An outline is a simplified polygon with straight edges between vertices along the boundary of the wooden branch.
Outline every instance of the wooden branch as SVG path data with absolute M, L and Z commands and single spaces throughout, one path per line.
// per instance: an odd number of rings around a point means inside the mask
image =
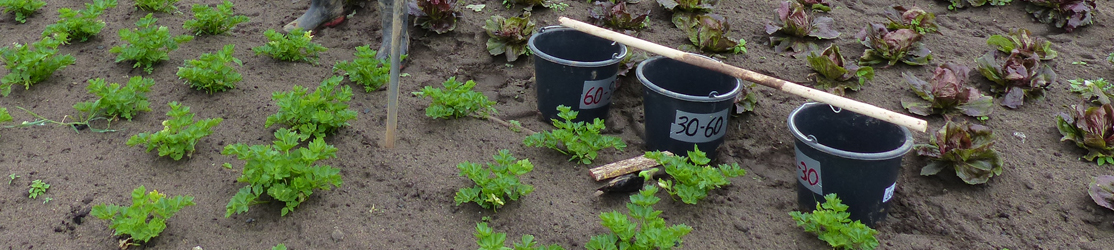
M 654 167 L 659 165 L 655 160 L 647 158 L 644 155 L 636 157 L 612 163 L 590 169 L 590 175 L 597 181 L 608 179 L 634 172 L 635 172 Z M 667 151 L 663 153 L 669 156 L 673 156 L 673 154 Z

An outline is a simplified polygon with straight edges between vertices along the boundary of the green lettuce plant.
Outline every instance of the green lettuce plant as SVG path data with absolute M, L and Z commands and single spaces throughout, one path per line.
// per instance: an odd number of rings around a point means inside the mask
M 815 72 L 808 76 L 816 82 L 816 88 L 828 91 L 842 96 L 848 88 L 853 91 L 859 91 L 866 81 L 872 80 L 874 76 L 874 71 L 872 67 L 868 66 L 860 66 L 856 63 L 846 61 L 841 53 L 838 45 L 832 44 L 818 54 L 814 51 L 809 53 L 806 59 L 809 65 Z M 852 80 L 857 78 L 857 82 Z
M 520 16 L 507 18 L 497 15 L 493 16 L 485 22 L 484 28 L 490 38 L 487 41 L 487 50 L 492 56 L 505 55 L 508 62 L 512 62 L 517 60 L 519 56 L 525 55 L 529 55 L 530 51 L 527 47 L 528 39 L 534 34 L 535 22 L 530 19 L 530 12 L 526 12 Z

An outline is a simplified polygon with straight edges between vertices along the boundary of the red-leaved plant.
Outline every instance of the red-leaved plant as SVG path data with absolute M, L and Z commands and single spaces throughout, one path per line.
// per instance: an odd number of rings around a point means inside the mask
M 924 65 L 928 64 L 932 57 L 929 49 L 920 42 L 923 36 L 915 31 L 908 29 L 903 29 L 891 30 L 881 24 L 871 24 L 859 32 L 855 37 L 867 48 L 864 53 L 859 62 L 862 65 L 868 65 L 882 63 L 887 63 L 889 67 L 900 61 L 909 65 Z
M 976 60 L 980 73 L 995 84 L 991 87 L 992 92 L 1004 94 L 1001 104 L 1014 110 L 1023 104 L 1025 98 L 1039 98 L 1043 96 L 1043 91 L 1048 88 L 1050 84 L 1056 81 L 1057 75 L 1048 65 L 1043 65 L 1037 56 L 1026 56 L 1020 53 L 1012 53 L 1004 58 L 999 58 L 996 52 L 991 51 Z
M 461 14 L 458 8 L 457 0 L 416 0 L 416 2 L 409 2 L 409 14 L 416 17 L 415 23 L 425 29 L 433 31 L 439 34 L 443 34 L 455 29 L 458 18 Z
M 974 117 L 984 117 L 990 115 L 993 104 L 993 98 L 982 94 L 974 87 L 965 86 L 970 68 L 958 64 L 949 63 L 938 66 L 935 70 L 931 79 L 927 82 L 907 73 L 902 73 L 903 78 L 909 83 L 909 87 L 920 97 L 924 100 L 902 100 L 901 103 L 903 107 L 912 113 L 924 116 L 935 114 L 945 114 L 957 111 L 966 115 Z
M 1114 210 L 1114 192 L 1114 176 L 1110 175 L 1102 175 L 1094 177 L 1092 182 L 1088 186 L 1088 192 L 1093 201 L 1097 204 L 1108 209 Z
M 944 126 L 934 134 L 931 135 L 930 144 L 919 144 L 915 146 L 918 155 L 930 158 L 930 163 L 921 169 L 921 175 L 934 175 L 946 168 L 951 167 L 955 169 L 956 175 L 969 184 L 984 184 L 992 177 L 1001 174 L 1003 170 L 1003 162 L 997 151 L 990 148 L 994 143 L 995 138 L 992 131 L 987 127 L 978 124 L 956 123 L 948 120 Z
M 1096 8 L 1096 0 L 1024 0 L 1030 2 L 1030 5 L 1026 7 L 1026 11 L 1030 13 L 1039 21 L 1043 23 L 1050 23 L 1070 33 L 1079 27 L 1093 24 L 1093 13 Z
M 1114 108 L 1109 104 L 1104 104 L 1100 106 L 1087 108 L 1087 106 L 1073 105 L 1071 115 L 1061 113 L 1057 117 L 1057 128 L 1063 136 L 1060 141 L 1070 141 L 1075 142 L 1077 146 L 1088 150 L 1088 153 L 1082 157 L 1089 161 L 1095 161 L 1100 165 L 1107 163 L 1114 163 Z
M 898 5 L 893 5 L 883 11 L 890 22 L 887 24 L 887 28 L 892 30 L 903 29 L 910 29 L 915 31 L 920 34 L 934 33 L 937 32 L 938 28 L 935 22 L 935 15 L 916 6 L 908 8 Z
M 778 19 L 778 23 L 768 23 L 765 27 L 766 34 L 773 35 L 779 32 L 785 36 L 770 36 L 770 43 L 777 52 L 793 51 L 798 52 L 806 52 L 812 43 L 804 39 L 808 37 L 819 39 L 833 39 L 838 37 L 840 33 L 831 27 L 834 21 L 831 17 L 816 17 L 810 16 L 803 5 L 799 3 L 786 1 L 781 3 L 776 10 Z
M 609 2 L 596 2 L 590 11 L 589 16 L 589 20 L 598 25 L 618 30 L 640 30 L 649 26 L 649 21 L 648 17 L 651 12 L 648 10 L 644 13 L 637 13 L 633 14 L 627 11 L 626 2 L 613 3 Z

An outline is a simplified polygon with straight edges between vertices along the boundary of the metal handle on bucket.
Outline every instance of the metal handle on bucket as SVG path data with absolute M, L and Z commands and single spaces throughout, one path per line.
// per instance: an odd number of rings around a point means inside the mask
M 560 28 L 564 27 L 563 26 L 557 25 L 554 25 L 550 26 L 546 26 L 539 29 L 537 33 L 543 33 L 551 29 Z

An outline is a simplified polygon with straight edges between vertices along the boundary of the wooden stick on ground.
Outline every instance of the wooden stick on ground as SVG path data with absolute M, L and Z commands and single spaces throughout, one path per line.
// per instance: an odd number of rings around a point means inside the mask
M 583 32 L 624 44 L 628 46 L 644 50 L 683 62 L 720 72 L 744 80 L 749 81 L 820 102 L 909 128 L 916 131 L 925 132 L 928 126 L 926 121 L 867 104 L 796 84 L 791 82 L 768 76 L 755 72 L 705 58 L 698 55 L 681 51 L 598 27 L 565 17 L 560 17 L 559 22 L 564 26 Z
M 608 179 L 654 167 L 659 165 L 655 160 L 647 158 L 643 155 L 637 157 L 624 160 L 600 166 L 589 170 L 592 177 L 597 181 Z M 670 156 L 675 155 L 667 151 L 663 154 Z

